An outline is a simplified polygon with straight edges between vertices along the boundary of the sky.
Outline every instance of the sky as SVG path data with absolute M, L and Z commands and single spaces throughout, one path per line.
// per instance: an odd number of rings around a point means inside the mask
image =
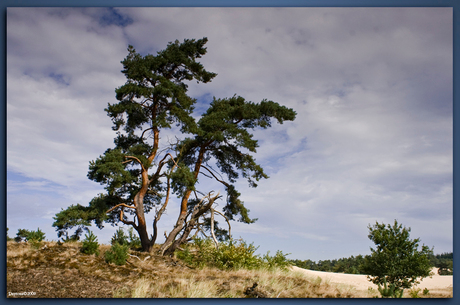
M 321 260 L 370 254 L 369 224 L 398 222 L 411 229 L 411 238 L 420 238 L 422 243 L 434 248 L 435 254 L 453 251 L 453 31 L 452 8 L 120 8 L 7 8 L 7 226 L 12 238 L 19 228 L 44 231 L 48 240 L 59 239 L 52 225 L 55 214 L 73 204 L 87 205 L 92 198 L 103 191 L 103 187 L 87 178 L 89 161 L 94 160 L 114 145 L 112 123 L 104 110 L 108 103 L 116 103 L 114 90 L 126 82 L 120 61 L 126 57 L 129 43 L 141 54 L 155 54 L 172 41 L 208 37 L 207 54 L 199 60 L 206 69 L 219 75 L 208 84 L 190 83 L 188 94 L 198 100 L 196 116 L 204 112 L 212 97 L 223 98 L 237 94 L 252 102 L 268 99 L 294 109 L 297 113 L 296 120 L 253 132 L 260 145 L 254 157 L 270 177 L 251 189 L 243 178 L 236 184 L 251 217 L 259 219 L 255 224 L 232 223 L 232 235 L 259 246 L 258 253 L 282 251 L 290 254 L 287 258 Z M 179 200 L 175 198 L 159 226 L 160 232 L 171 229 L 177 217 Z M 108 243 L 116 228 L 106 225 L 103 230 L 91 227 L 101 243 Z M 165 133 L 162 139 L 164 146 L 172 133 Z M 153 215 L 149 214 L 146 221 L 150 224 Z

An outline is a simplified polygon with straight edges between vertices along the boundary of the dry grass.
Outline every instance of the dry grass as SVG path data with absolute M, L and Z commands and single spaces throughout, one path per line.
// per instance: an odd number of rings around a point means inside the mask
M 196 269 L 188 267 L 179 259 L 132 251 L 127 264 L 122 266 L 107 264 L 104 259 L 104 254 L 111 246 L 101 244 L 99 256 L 80 253 L 81 243 L 58 244 L 54 242 L 43 242 L 37 250 L 26 243 L 7 242 L 7 293 L 34 292 L 34 296 L 8 296 L 12 297 L 57 298 L 227 298 L 245 298 L 247 289 L 257 283 L 256 296 L 274 298 L 366 298 L 378 296 L 378 291 L 358 291 L 351 286 L 335 284 L 316 278 L 311 278 L 299 272 L 275 270 L 249 270 L 223 271 L 213 268 Z M 452 297 L 452 291 L 441 291 L 435 297 Z M 421 297 L 433 297 L 430 291 L 430 295 Z
M 178 273 L 167 278 L 152 278 L 144 277 L 134 282 L 130 290 L 127 285 L 114 292 L 114 297 L 151 298 L 243 298 L 247 297 L 244 292 L 255 283 L 258 283 L 257 289 L 259 293 L 266 297 L 273 298 L 347 298 L 356 297 L 353 290 L 349 287 L 341 286 L 321 281 L 321 278 L 311 279 L 300 273 L 277 270 L 273 271 L 253 270 L 222 271 L 214 269 L 203 268 L 205 269 Z

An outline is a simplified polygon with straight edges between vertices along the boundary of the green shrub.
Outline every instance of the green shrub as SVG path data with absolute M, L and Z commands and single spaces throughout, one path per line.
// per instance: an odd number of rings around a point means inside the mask
M 411 298 L 420 298 L 419 293 L 422 290 L 419 288 L 413 288 L 409 290 L 409 295 L 410 293 Z
M 29 235 L 27 236 L 27 240 L 29 241 L 33 241 L 40 242 L 45 239 L 45 233 L 43 232 L 38 228 L 38 230 L 36 231 L 30 231 Z
M 141 241 L 139 237 L 135 234 L 132 227 L 130 227 L 128 231 L 129 242 L 130 248 L 135 250 L 141 248 L 142 248 Z
M 386 277 L 384 277 L 383 280 L 383 288 L 379 283 L 378 285 L 378 289 L 383 299 L 384 298 L 401 298 L 403 294 L 403 289 L 397 288 L 396 284 L 395 283 L 391 283 L 388 287 Z
M 92 233 L 94 232 L 89 231 L 88 234 L 85 234 L 85 238 L 82 243 L 82 245 L 81 252 L 87 254 L 96 254 L 97 257 L 99 254 L 99 245 L 97 239 L 97 237 Z
M 285 254 L 281 251 L 279 249 L 273 257 L 269 256 L 269 252 L 263 256 L 263 258 L 266 268 L 270 270 L 272 269 L 279 268 L 285 270 L 291 265 L 288 260 L 286 256 L 290 254 Z
M 114 234 L 111 239 L 111 244 L 113 245 L 117 243 L 120 245 L 126 245 L 130 242 L 128 242 L 128 237 L 126 236 L 124 231 L 122 227 L 120 227 Z
M 247 270 L 267 268 L 266 269 L 280 268 L 285 269 L 290 265 L 285 255 L 281 251 L 277 251 L 276 255 L 272 257 L 268 253 L 262 257 L 254 253 L 258 248 L 252 244 L 247 244 L 244 240 L 240 239 L 235 241 L 232 240 L 219 243 L 217 250 L 214 243 L 211 239 L 194 239 L 193 243 L 187 245 L 184 250 L 176 251 L 177 257 L 190 265 L 201 268 L 208 266 L 216 267 L 223 270 L 228 270 L 249 269 Z
M 31 231 L 24 229 L 18 229 L 18 232 L 16 236 L 15 241 L 20 242 L 24 240 L 27 241 L 36 242 L 38 243 L 45 239 L 45 233 L 43 232 L 38 228 L 37 231 Z
M 261 264 L 260 258 L 253 253 L 257 250 L 252 244 L 248 245 L 242 240 L 224 242 L 220 243 L 218 249 L 215 248 L 215 245 L 211 239 L 203 239 L 197 238 L 182 251 L 177 251 L 177 257 L 189 264 L 201 268 L 208 266 L 212 266 L 223 270 L 250 269 L 258 268 Z
M 141 248 L 141 242 L 138 236 L 135 235 L 132 226 L 128 231 L 128 235 L 126 235 L 126 234 L 122 227 L 120 227 L 114 234 L 112 237 L 111 242 L 112 245 L 116 243 L 120 245 L 128 245 L 128 247 L 132 249 L 136 249 Z
M 217 268 L 225 270 L 229 269 L 233 270 L 242 269 L 257 269 L 262 266 L 262 262 L 259 256 L 254 254 L 258 247 L 254 247 L 252 243 L 248 245 L 244 240 L 240 239 L 235 242 L 231 240 L 227 242 L 220 243 L 219 248 L 214 250 L 214 263 Z
M 128 257 L 128 254 L 129 246 L 125 244 L 126 245 L 121 245 L 117 243 L 114 243 L 111 247 L 111 249 L 105 252 L 105 261 L 108 263 L 114 263 L 117 265 L 123 265 L 125 264 Z

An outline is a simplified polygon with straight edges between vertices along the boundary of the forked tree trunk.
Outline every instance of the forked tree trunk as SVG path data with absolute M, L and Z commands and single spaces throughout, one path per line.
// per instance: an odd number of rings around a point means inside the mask
M 160 254 L 165 255 L 168 248 L 169 250 L 167 251 L 169 255 L 172 254 L 177 247 L 178 246 L 175 242 L 176 237 L 184 227 L 187 214 L 187 206 L 189 198 L 191 194 L 192 190 L 187 189 L 182 199 L 181 204 L 181 211 L 176 224 L 173 229 L 169 234 L 165 242 L 160 248 Z M 207 145 L 211 143 L 207 143 L 202 145 L 199 152 L 198 158 L 195 165 L 194 174 L 194 178 L 197 179 L 204 157 Z M 174 245 L 173 249 L 169 249 L 169 248 Z
M 212 206 L 215 200 L 220 197 L 218 192 L 217 196 L 211 197 L 211 193 L 206 196 L 202 198 L 200 202 L 194 208 L 191 214 L 190 219 L 186 224 L 185 221 L 185 217 L 183 223 L 182 221 L 183 226 L 178 226 L 174 228 L 174 240 L 167 244 L 165 242 L 159 252 L 163 255 L 173 255 L 174 251 L 180 247 L 180 245 L 186 242 L 192 230 L 195 229 L 198 222 L 199 217 L 200 217 L 212 208 Z M 202 205 L 202 203 L 206 197 L 208 198 L 208 202 Z M 179 238 L 175 238 L 183 228 L 183 231 Z M 172 236 L 171 232 L 169 237 Z

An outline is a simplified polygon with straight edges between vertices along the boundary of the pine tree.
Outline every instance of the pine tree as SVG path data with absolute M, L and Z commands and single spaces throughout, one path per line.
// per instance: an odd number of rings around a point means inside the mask
M 144 251 L 149 251 L 156 239 L 148 237 L 145 214 L 158 205 L 169 200 L 169 193 L 164 193 L 164 180 L 171 172 L 165 172 L 164 167 L 168 160 L 174 158 L 170 151 L 163 152 L 159 150 L 161 130 L 171 128 L 173 123 L 180 127 L 181 132 L 192 132 L 196 130 L 196 122 L 191 116 L 196 100 L 187 95 L 188 86 L 186 82 L 194 79 L 198 82 L 208 83 L 217 75 L 207 70 L 196 60 L 206 53 L 207 38 L 186 40 L 182 44 L 177 40 L 155 56 L 150 54 L 143 56 L 136 52 L 133 46 L 128 46 L 128 55 L 122 62 L 124 68 L 122 72 L 128 78 L 124 85 L 116 89 L 117 104 L 109 104 L 105 110 L 114 123 L 113 130 L 117 132 L 114 148 L 107 149 L 104 154 L 94 161 L 90 162 L 88 178 L 105 186 L 106 193 L 101 194 L 93 199 L 88 207 L 72 206 L 56 215 L 54 225 L 60 234 L 76 225 L 87 226 L 93 220 L 101 229 L 104 221 L 114 224 L 121 222 L 132 227 L 138 232 Z M 135 217 L 130 221 L 125 212 Z
M 171 192 L 180 198 L 180 210 L 176 223 L 160 250 L 162 254 L 171 254 L 183 243 L 187 241 L 192 231 L 210 231 L 217 244 L 216 234 L 222 240 L 231 232 L 218 227 L 218 222 L 214 220 L 215 213 L 223 216 L 228 223 L 238 215 L 241 222 L 251 223 L 256 220 L 249 217 L 248 210 L 240 199 L 234 184 L 240 175 L 248 180 L 250 186 L 256 187 L 259 180 L 268 177 L 253 156 L 259 144 L 249 130 L 270 127 L 273 119 L 279 123 L 295 120 L 295 111 L 272 101 L 264 100 L 259 103 L 250 102 L 239 96 L 214 100 L 197 123 L 192 115 L 196 100 L 188 96 L 186 81 L 210 82 L 217 74 L 206 71 L 196 60 L 206 53 L 204 46 L 208 39 L 204 38 L 199 40 L 187 40 L 171 43 L 155 56 L 138 54 L 131 45 L 128 49 L 129 54 L 122 62 L 127 82 L 116 90 L 117 104 L 109 104 L 105 110 L 114 123 L 113 130 L 117 132 L 114 148 L 109 148 L 98 159 L 90 162 L 88 178 L 103 185 L 106 191 L 92 199 L 88 206 L 73 205 L 57 214 L 53 226 L 57 227 L 58 235 L 62 235 L 74 227 L 80 228 L 87 227 L 93 222 L 101 229 L 105 223 L 129 225 L 137 231 L 143 251 L 150 251 L 157 238 L 157 226 L 170 201 Z M 227 200 L 222 213 L 213 208 L 213 203 L 222 196 L 216 195 L 204 183 L 204 189 L 198 190 L 197 183 L 203 177 L 214 179 L 224 186 Z M 160 131 L 172 128 L 175 123 L 178 134 L 177 141 L 160 148 Z M 152 236 L 148 236 L 145 214 L 155 210 Z M 201 193 L 201 200 L 196 194 Z

